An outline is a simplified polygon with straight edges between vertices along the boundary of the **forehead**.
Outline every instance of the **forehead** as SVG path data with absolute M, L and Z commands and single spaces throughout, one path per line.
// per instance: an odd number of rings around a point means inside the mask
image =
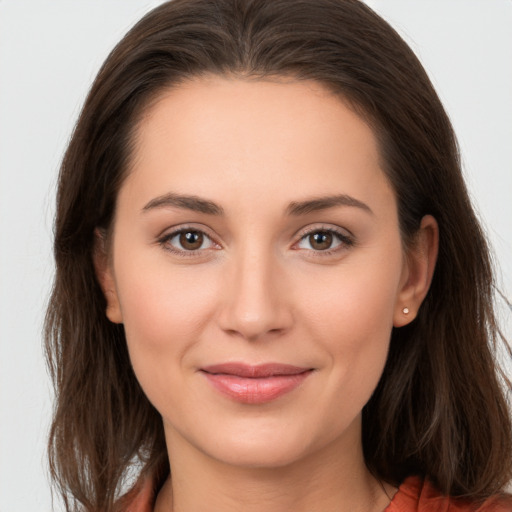
M 339 97 L 317 82 L 286 79 L 269 81 L 235 79 L 212 76 L 188 81 L 161 93 L 145 112 L 137 127 L 135 148 L 128 182 L 136 181 L 138 192 L 147 196 L 173 191 L 203 195 L 207 197 L 228 191 L 249 197 L 280 187 L 284 195 L 309 196 L 336 192 L 345 193 L 353 191 L 369 197 L 385 190 L 389 194 L 389 184 L 380 167 L 377 141 L 370 126 Z

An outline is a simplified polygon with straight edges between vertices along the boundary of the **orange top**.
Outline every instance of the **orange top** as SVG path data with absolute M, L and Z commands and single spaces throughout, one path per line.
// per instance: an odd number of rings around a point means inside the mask
M 477 504 L 465 500 L 455 499 L 444 496 L 426 480 L 424 481 L 417 477 L 409 477 L 402 484 L 389 505 L 384 512 L 512 512 L 512 499 L 501 496 L 492 497 L 483 503 Z
M 408 477 L 403 483 L 384 512 L 512 512 L 512 499 L 498 496 L 491 498 L 480 504 L 476 504 L 461 500 L 457 500 L 441 495 L 428 481 L 424 481 L 417 477 Z M 127 512 L 152 512 L 155 499 L 152 482 L 148 481 L 128 507 Z

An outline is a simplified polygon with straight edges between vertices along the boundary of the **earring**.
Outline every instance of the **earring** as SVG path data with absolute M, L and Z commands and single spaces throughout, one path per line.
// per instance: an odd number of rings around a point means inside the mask
M 403 314 L 407 315 L 408 313 L 409 315 L 410 310 L 409 312 L 409 308 L 405 307 L 402 310 Z

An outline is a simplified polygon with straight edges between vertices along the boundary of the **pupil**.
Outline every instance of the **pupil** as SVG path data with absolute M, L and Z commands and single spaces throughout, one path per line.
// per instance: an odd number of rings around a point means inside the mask
M 310 236 L 310 241 L 311 245 L 314 249 L 321 250 L 325 250 L 331 247 L 332 241 L 332 234 L 327 232 L 317 232 Z
M 181 233 L 180 238 L 180 243 L 184 249 L 192 250 L 199 249 L 203 242 L 203 235 L 198 232 L 193 231 L 189 232 L 185 232 Z

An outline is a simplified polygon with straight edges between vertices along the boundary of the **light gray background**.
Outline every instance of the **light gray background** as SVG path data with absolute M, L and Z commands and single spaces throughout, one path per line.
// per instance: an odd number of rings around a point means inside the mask
M 60 160 L 87 90 L 107 53 L 133 23 L 159 1 L 137 0 L 0 0 L 0 507 L 0 512 L 16 512 L 61 510 L 52 507 L 46 473 L 45 444 L 51 408 L 51 393 L 41 351 L 41 326 L 52 276 L 51 239 L 55 181 Z M 411 44 L 427 68 L 452 119 L 461 144 L 467 181 L 502 268 L 501 286 L 510 301 L 512 291 L 512 0 L 368 0 L 369 4 L 390 21 Z

